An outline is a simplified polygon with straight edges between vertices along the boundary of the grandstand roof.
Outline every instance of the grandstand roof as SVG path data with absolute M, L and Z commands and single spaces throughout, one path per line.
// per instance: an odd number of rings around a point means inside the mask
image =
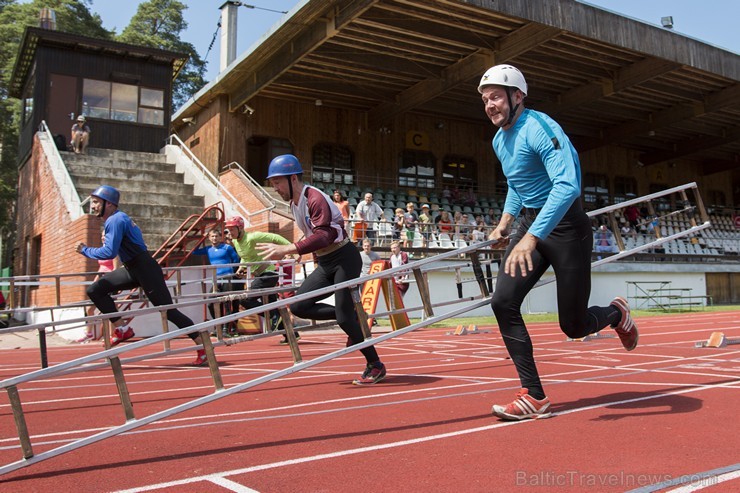
M 305 0 L 278 26 L 232 64 L 175 115 L 175 120 L 192 115 L 215 96 L 228 95 L 230 111 L 236 111 L 256 96 L 345 108 L 367 112 L 369 128 L 378 128 L 400 113 L 411 112 L 465 121 L 486 121 L 476 87 L 481 74 L 492 64 L 511 63 L 523 70 L 529 84 L 528 106 L 554 116 L 568 132 L 581 152 L 609 145 L 618 145 L 640 151 L 639 163 L 645 166 L 680 159 L 699 160 L 705 175 L 740 167 L 740 55 L 670 31 L 573 0 L 506 0 Z

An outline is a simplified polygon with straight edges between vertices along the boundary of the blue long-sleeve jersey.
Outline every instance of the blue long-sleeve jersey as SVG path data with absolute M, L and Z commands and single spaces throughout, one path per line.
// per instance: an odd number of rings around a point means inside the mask
M 494 150 L 501 163 L 509 187 L 503 211 L 517 217 L 523 207 L 541 209 L 528 232 L 540 239 L 546 238 L 561 220 L 575 200 L 579 200 L 581 191 L 581 171 L 577 152 L 558 123 L 545 114 L 526 108 L 511 129 L 499 129 L 492 142 Z
M 240 263 L 241 260 L 234 247 L 225 243 L 221 243 L 215 246 L 198 248 L 191 253 L 194 255 L 208 255 L 210 265 L 236 264 Z M 234 273 L 234 267 L 230 267 L 221 267 L 216 270 L 218 276 L 230 275 Z
M 106 219 L 104 226 L 105 241 L 103 246 L 99 248 L 91 247 L 84 247 L 81 253 L 89 258 L 101 260 L 114 258 L 120 256 L 121 261 L 125 263 L 133 259 L 143 252 L 147 251 L 147 247 L 143 239 L 142 233 L 140 229 L 130 217 L 119 209 Z

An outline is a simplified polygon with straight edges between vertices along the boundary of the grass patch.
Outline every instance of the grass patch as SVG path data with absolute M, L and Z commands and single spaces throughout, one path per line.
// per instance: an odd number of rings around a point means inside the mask
M 632 315 L 637 318 L 663 316 L 684 313 L 697 313 L 720 312 L 733 311 L 740 310 L 740 305 L 720 305 L 690 309 L 679 309 L 667 311 L 657 310 L 632 310 Z M 492 313 L 490 317 L 460 317 L 447 319 L 430 325 L 428 327 L 437 328 L 447 328 L 452 326 L 463 325 L 491 326 L 497 324 Z M 542 314 L 535 314 L 523 315 L 525 323 L 548 322 L 557 322 L 558 318 L 557 313 L 546 313 Z M 390 326 L 389 320 L 379 320 L 380 325 Z M 420 321 L 419 317 L 410 319 L 412 324 Z

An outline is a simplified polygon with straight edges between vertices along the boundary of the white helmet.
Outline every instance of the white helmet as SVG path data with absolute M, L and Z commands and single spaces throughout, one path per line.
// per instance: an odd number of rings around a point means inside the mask
M 524 77 L 520 70 L 511 65 L 504 64 L 494 66 L 488 69 L 481 78 L 478 88 L 479 93 L 482 93 L 484 86 L 497 85 L 518 88 L 526 97 L 528 88 Z

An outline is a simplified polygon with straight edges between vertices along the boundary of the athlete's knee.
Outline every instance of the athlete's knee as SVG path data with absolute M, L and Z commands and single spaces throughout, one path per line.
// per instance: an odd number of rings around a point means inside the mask
M 303 300 L 305 301 L 300 301 L 290 304 L 290 310 L 294 316 L 301 318 L 307 318 L 306 315 L 309 308 L 316 302 L 313 300 Z
M 512 313 L 519 313 L 519 303 L 511 296 L 509 296 L 502 291 L 498 290 L 493 295 L 491 301 L 491 306 L 497 318 L 507 316 Z
M 188 317 L 178 310 L 172 309 L 167 311 L 167 319 L 174 324 L 180 329 L 194 325 L 194 322 Z
M 98 299 L 108 294 L 105 289 L 100 283 L 99 281 L 95 281 L 90 285 L 86 287 L 86 293 L 89 299 L 94 300 Z
M 561 316 L 559 322 L 560 327 L 563 333 L 570 338 L 579 338 L 584 337 L 592 332 L 587 328 L 585 321 L 581 321 L 564 317 Z

